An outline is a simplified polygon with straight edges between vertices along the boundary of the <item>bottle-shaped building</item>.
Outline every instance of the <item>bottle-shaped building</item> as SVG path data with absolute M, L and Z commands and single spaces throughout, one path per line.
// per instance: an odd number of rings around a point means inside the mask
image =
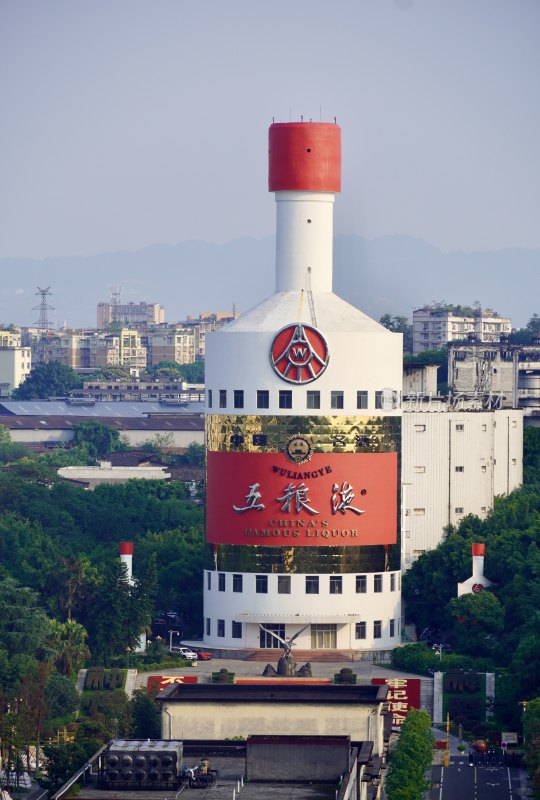
M 269 190 L 275 193 L 277 208 L 275 294 L 208 338 L 206 362 L 207 410 L 207 540 L 214 548 L 214 570 L 204 574 L 204 644 L 225 650 L 281 647 L 270 631 L 287 640 L 303 629 L 296 641 L 298 649 L 333 649 L 378 652 L 394 648 L 400 641 L 400 477 L 402 339 L 332 293 L 333 203 L 341 184 L 341 131 L 335 123 L 274 123 L 269 130 Z

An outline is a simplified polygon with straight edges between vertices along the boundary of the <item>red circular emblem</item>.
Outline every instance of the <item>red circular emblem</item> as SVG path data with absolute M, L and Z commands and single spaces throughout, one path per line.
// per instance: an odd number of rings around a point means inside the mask
M 319 377 L 325 370 L 329 360 L 329 352 L 327 342 L 321 333 L 311 325 L 293 324 L 285 327 L 276 334 L 272 343 L 270 355 L 272 367 L 281 378 L 291 383 L 300 384 L 308 383 Z
M 474 593 L 478 593 L 482 592 L 484 588 L 482 584 L 478 583 L 474 583 L 472 587 L 472 592 Z

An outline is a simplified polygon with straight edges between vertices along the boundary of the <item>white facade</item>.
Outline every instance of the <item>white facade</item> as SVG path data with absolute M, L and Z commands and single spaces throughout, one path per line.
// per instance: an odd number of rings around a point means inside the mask
M 415 559 L 424 552 L 435 548 L 442 540 L 444 528 L 449 525 L 458 525 L 465 515 L 472 514 L 484 519 L 492 508 L 496 496 L 508 494 L 522 484 L 523 411 L 507 409 L 491 411 L 448 411 L 445 405 L 440 404 L 431 411 L 405 411 L 402 418 L 403 430 L 403 566 L 406 570 Z
M 259 624 L 279 624 L 284 626 L 287 638 L 307 626 L 295 641 L 300 650 L 331 648 L 377 652 L 391 650 L 399 644 L 401 632 L 401 576 L 399 571 L 374 573 L 334 575 L 270 574 L 259 578 L 267 578 L 267 593 L 258 592 L 256 575 L 252 573 L 228 573 L 205 570 L 205 619 L 211 621 L 204 642 L 210 646 L 229 649 L 258 649 L 261 641 Z M 319 629 L 314 629 L 314 625 L 336 625 L 335 643 L 329 633 Z M 243 623 L 240 636 L 233 636 L 232 626 L 226 623 L 231 620 Z M 290 593 L 280 594 L 280 584 L 288 579 Z M 275 647 L 270 637 L 264 637 L 265 647 Z M 365 629 L 365 637 L 357 637 L 361 624 Z M 310 593 L 315 580 L 319 593 Z M 335 593 L 336 580 L 342 592 Z
M 276 190 L 277 218 L 276 247 L 276 293 L 219 331 L 208 335 L 206 343 L 207 454 L 231 452 L 238 444 L 246 454 L 257 452 L 254 437 L 265 431 L 269 440 L 266 451 L 283 457 L 286 427 L 295 436 L 301 428 L 317 453 L 325 453 L 339 461 L 339 452 L 361 452 L 364 445 L 354 441 L 351 430 L 366 427 L 373 431 L 368 452 L 399 452 L 401 442 L 402 339 L 332 293 L 333 191 Z M 339 649 L 364 652 L 374 657 L 399 645 L 401 616 L 399 518 L 397 512 L 397 543 L 386 548 L 382 545 L 309 547 L 281 537 L 283 547 L 252 544 L 225 544 L 226 538 L 215 546 L 215 568 L 204 575 L 204 644 L 228 650 L 279 647 L 261 628 L 261 624 L 288 638 L 307 626 L 294 642 L 300 650 Z M 326 367 L 309 382 L 296 383 L 280 374 L 271 363 L 272 347 L 281 329 L 298 326 L 314 329 L 325 341 L 329 355 Z M 332 431 L 347 431 L 351 438 L 341 446 L 338 434 L 332 442 Z M 395 500 L 399 489 L 395 477 L 385 478 Z M 207 506 L 213 503 L 212 487 L 208 481 Z M 220 542 L 213 535 L 207 528 L 207 540 Z
M 0 397 L 9 397 L 12 391 L 22 383 L 31 372 L 31 350 L 29 347 L 10 346 L 0 348 Z
M 512 329 L 511 319 L 500 317 L 494 312 L 480 310 L 466 314 L 436 306 L 426 306 L 413 312 L 413 354 L 417 355 L 426 350 L 440 349 L 450 342 L 464 340 L 471 336 L 482 342 L 499 342 L 502 336 L 510 334 Z

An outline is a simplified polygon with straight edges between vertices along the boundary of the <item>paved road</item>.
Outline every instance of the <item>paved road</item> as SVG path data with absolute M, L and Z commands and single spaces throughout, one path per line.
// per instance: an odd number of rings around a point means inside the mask
M 532 795 L 528 794 L 526 771 L 517 767 L 510 768 L 503 766 L 470 766 L 467 758 L 453 758 L 448 769 L 441 766 L 434 766 L 432 770 L 432 788 L 429 796 L 431 800 L 524 800 Z

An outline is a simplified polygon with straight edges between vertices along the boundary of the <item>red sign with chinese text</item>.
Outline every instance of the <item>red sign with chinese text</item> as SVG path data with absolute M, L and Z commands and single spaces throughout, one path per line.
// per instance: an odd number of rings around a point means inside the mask
M 286 546 L 352 546 L 396 543 L 398 518 L 397 497 L 398 462 L 396 453 L 315 453 L 307 463 L 294 464 L 281 453 L 207 452 L 207 541 L 214 543 Z
M 372 685 L 388 685 L 389 689 L 387 699 L 389 710 L 393 714 L 392 727 L 400 727 L 403 723 L 410 708 L 420 708 L 420 691 L 421 683 L 420 679 L 390 678 L 372 678 Z
M 164 676 L 152 675 L 148 677 L 147 689 L 149 693 L 152 694 L 156 691 L 161 691 L 171 684 L 193 684 L 198 682 L 198 676 Z

